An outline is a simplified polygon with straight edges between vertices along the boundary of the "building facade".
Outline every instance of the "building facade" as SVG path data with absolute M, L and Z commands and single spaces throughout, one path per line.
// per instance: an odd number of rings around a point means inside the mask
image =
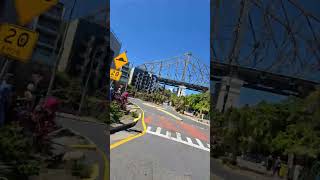
M 36 62 L 42 64 L 53 66 L 54 63 L 58 54 L 59 39 L 61 39 L 63 27 L 63 18 L 65 13 L 65 9 L 63 3 L 59 3 L 52 8 L 35 19 L 33 25 L 33 29 L 39 33 L 38 41 L 33 53 L 32 62 Z
M 112 34 L 113 33 L 109 34 L 105 26 L 90 20 L 84 18 L 80 18 L 73 21 L 69 24 L 67 31 L 67 36 L 64 47 L 58 67 L 58 71 L 67 73 L 73 77 L 80 77 L 84 83 L 90 71 L 92 73 L 90 77 L 89 86 L 92 90 L 94 89 L 103 87 L 107 82 L 107 73 L 110 66 L 109 64 L 113 57 L 119 53 L 121 46 L 119 42 Z

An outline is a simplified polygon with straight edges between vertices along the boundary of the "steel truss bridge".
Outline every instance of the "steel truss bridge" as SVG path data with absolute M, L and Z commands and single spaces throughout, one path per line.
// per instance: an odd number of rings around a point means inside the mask
M 307 3 L 302 0 L 270 0 L 266 1 L 256 0 L 213 0 L 211 3 L 211 37 L 210 41 L 211 51 L 211 81 L 219 81 L 219 77 L 227 76 L 237 78 L 245 81 L 244 87 L 256 89 L 284 95 L 293 95 L 303 97 L 318 86 L 320 82 L 320 13 L 316 7 L 320 7 L 320 1 L 315 0 L 311 0 Z
M 201 60 L 190 53 L 185 53 L 185 54 L 161 60 L 150 61 L 146 63 L 139 65 L 138 68 L 145 70 L 157 76 L 161 84 L 177 87 L 183 86 L 190 90 L 199 91 L 203 92 L 209 90 L 210 80 L 210 72 L 209 65 L 202 62 Z

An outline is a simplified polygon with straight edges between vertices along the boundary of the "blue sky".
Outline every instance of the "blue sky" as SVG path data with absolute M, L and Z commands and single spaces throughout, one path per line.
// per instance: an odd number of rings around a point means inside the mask
M 122 43 L 122 50 L 127 50 L 129 61 L 135 65 L 141 64 L 147 61 L 158 60 L 184 54 L 186 52 L 190 51 L 196 56 L 209 65 L 209 59 L 210 55 L 209 46 L 210 21 L 209 17 L 210 13 L 209 0 L 123 0 L 110 0 L 110 15 L 111 27 Z

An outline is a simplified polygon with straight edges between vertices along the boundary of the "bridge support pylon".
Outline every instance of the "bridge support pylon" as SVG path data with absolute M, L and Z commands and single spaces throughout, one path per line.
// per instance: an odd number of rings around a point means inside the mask
M 221 81 L 216 83 L 215 88 L 213 95 L 213 98 L 215 109 L 221 112 L 223 112 L 229 108 L 234 107 L 238 102 L 238 101 L 240 94 L 240 90 L 243 85 L 244 81 L 234 77 L 223 77 Z
M 184 86 L 179 86 L 177 92 L 177 96 L 180 97 L 185 95 L 185 91 L 186 87 Z

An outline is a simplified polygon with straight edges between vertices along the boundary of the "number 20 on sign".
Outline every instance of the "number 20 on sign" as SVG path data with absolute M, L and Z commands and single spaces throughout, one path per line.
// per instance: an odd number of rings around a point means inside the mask
M 0 54 L 8 57 L 11 58 L 25 62 L 30 59 L 34 48 L 38 39 L 38 33 L 15 25 L 7 24 L 4 24 L 0 25 Z
M 122 72 L 114 69 L 110 69 L 110 79 L 117 81 L 119 81 L 122 74 Z

